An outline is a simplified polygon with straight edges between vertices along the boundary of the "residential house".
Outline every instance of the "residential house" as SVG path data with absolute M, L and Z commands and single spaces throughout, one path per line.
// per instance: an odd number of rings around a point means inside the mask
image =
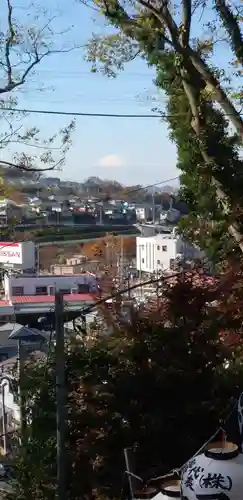
M 40 187 L 55 188 L 59 188 L 60 186 L 60 179 L 55 177 L 44 177 L 40 179 L 39 183 Z
M 37 349 L 42 350 L 46 344 L 47 338 L 46 334 L 37 330 L 31 329 L 17 323 L 7 323 L 0 326 L 0 362 L 10 359 L 17 355 L 18 349 L 18 343 L 16 338 L 10 338 L 13 333 L 25 336 L 25 340 L 28 334 L 30 339 L 29 341 L 24 340 L 22 341 L 25 353 L 29 353 Z
M 52 274 L 57 275 L 70 275 L 79 274 L 83 272 L 83 264 L 86 260 L 86 257 L 83 255 L 73 255 L 73 257 L 66 259 L 66 263 L 64 264 L 55 264 L 50 266 L 50 270 Z
M 8 224 L 12 222 L 15 224 L 21 223 L 22 222 L 23 214 L 23 210 L 22 206 L 17 204 L 11 200 L 9 199 L 4 199 L 0 200 L 0 224 Z

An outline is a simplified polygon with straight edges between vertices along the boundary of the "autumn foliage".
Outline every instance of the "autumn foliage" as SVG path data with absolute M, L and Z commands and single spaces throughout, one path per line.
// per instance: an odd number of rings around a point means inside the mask
M 121 253 L 123 251 L 125 257 L 134 257 L 136 252 L 136 238 L 132 236 L 126 237 L 118 236 L 120 237 L 112 236 L 113 235 L 98 239 L 93 242 L 88 243 L 83 245 L 83 253 L 90 259 L 98 258 L 103 259 L 112 259 L 114 260 L 117 253 Z
M 240 331 L 241 320 L 232 318 L 231 322 L 224 317 L 222 306 L 227 294 L 227 284 L 195 273 L 179 274 L 175 281 L 168 280 L 161 284 L 158 305 L 156 314 L 145 307 L 128 309 L 126 316 L 120 300 L 113 302 L 113 309 L 102 309 L 105 322 L 113 326 L 113 333 L 109 336 L 101 334 L 91 345 L 87 345 L 85 338 L 76 339 L 66 352 L 66 386 L 68 397 L 66 448 L 67 500 L 85 499 L 90 500 L 105 498 L 120 498 L 121 489 L 124 485 L 124 464 L 123 447 L 136 447 L 136 472 L 145 478 L 164 473 L 173 467 L 178 467 L 192 455 L 216 429 L 220 420 L 225 418 L 234 400 L 242 390 L 242 367 L 235 364 L 235 350 L 225 343 L 221 333 L 226 329 Z M 24 457 L 20 451 L 16 461 L 19 472 L 19 489 L 16 499 L 41 500 L 52 498 L 56 482 L 56 457 L 55 382 L 55 353 L 48 358 L 48 371 L 45 364 L 35 364 L 25 374 L 29 401 L 28 410 L 32 416 Z M 231 428 L 227 427 L 228 436 L 231 437 Z

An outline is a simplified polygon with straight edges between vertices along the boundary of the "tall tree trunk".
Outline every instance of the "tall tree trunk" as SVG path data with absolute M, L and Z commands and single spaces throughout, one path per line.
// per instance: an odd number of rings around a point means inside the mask
M 200 141 L 201 125 L 201 120 L 199 115 L 198 106 L 196 99 L 195 91 L 184 77 L 183 71 L 181 72 L 183 87 L 188 100 L 189 104 L 191 108 L 193 119 L 192 117 L 191 125 L 193 130 Z M 216 179 L 212 175 L 211 182 L 215 188 L 216 194 L 218 200 L 221 204 L 225 214 L 227 216 L 229 212 L 229 201 L 228 197 L 224 191 L 222 184 Z M 234 239 L 243 253 L 243 234 L 241 231 L 239 224 L 236 221 L 228 225 L 228 232 Z M 205 168 L 209 167 L 211 171 L 211 168 L 213 159 L 209 157 L 207 152 L 200 142 L 200 148 L 201 154 L 205 162 Z
M 179 29 L 169 9 L 167 2 L 160 1 L 160 5 L 156 7 L 147 0 L 138 0 L 138 2 L 153 19 L 155 25 L 160 33 L 163 43 L 171 45 L 180 58 L 179 66 L 183 82 L 183 87 L 191 109 L 193 119 L 191 124 L 192 128 L 199 140 L 201 131 L 200 104 L 197 97 L 201 87 L 198 88 L 198 81 L 200 78 L 204 83 L 203 87 L 208 89 L 212 94 L 212 100 L 215 100 L 221 107 L 243 140 L 243 120 L 230 100 L 211 70 L 198 53 L 189 45 L 192 11 L 192 0 L 182 0 L 182 22 Z M 143 32 L 143 26 L 139 24 L 139 20 L 133 19 L 118 0 L 112 1 L 112 9 L 105 1 L 105 15 L 114 26 L 118 27 L 128 36 L 134 39 L 142 45 L 142 50 L 144 50 L 144 37 L 138 34 Z M 229 200 L 224 188 L 213 176 L 212 181 L 216 189 L 217 196 L 227 217 L 229 213 Z M 243 252 L 243 235 L 237 221 L 229 225 L 228 231 Z M 202 156 L 205 162 L 206 169 L 212 166 L 213 158 L 209 157 L 201 142 L 200 146 Z M 151 40 L 148 39 L 147 55 L 150 56 L 151 46 Z M 195 85 L 188 83 L 196 74 L 197 76 Z M 161 53 L 158 49 L 157 59 L 159 63 Z M 170 35 L 170 40 L 165 33 L 165 27 Z
M 225 0 L 215 0 L 215 7 L 220 19 L 221 19 L 222 23 L 231 43 L 231 47 L 234 54 L 238 62 L 243 66 L 243 38 L 240 27 L 239 22 L 228 5 L 226 4 Z

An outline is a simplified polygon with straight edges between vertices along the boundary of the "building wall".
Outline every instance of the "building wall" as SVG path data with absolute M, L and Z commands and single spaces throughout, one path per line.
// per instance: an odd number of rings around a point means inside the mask
M 79 290 L 79 286 L 85 285 L 87 287 L 83 291 L 88 291 L 92 292 L 97 290 L 97 283 L 95 275 L 90 275 L 82 274 L 84 275 L 64 276 L 49 276 L 51 275 L 43 276 L 6 276 L 5 274 L 4 281 L 5 297 L 8 301 L 12 296 L 21 295 L 54 295 L 56 289 L 66 293 L 70 292 L 76 288 L 76 294 Z M 46 287 L 48 289 L 42 293 L 41 289 Z
M 148 207 L 135 207 L 136 216 L 137 220 L 143 221 L 150 217 L 151 212 L 151 209 Z
M 168 210 L 167 215 L 166 217 L 167 221 L 172 223 L 178 221 L 180 217 L 180 212 L 177 210 L 172 208 Z
M 51 272 L 55 275 L 67 275 L 81 273 L 82 271 L 82 265 L 61 265 L 55 264 L 50 267 Z
M 168 235 L 160 234 L 152 237 L 136 237 L 136 264 L 137 270 L 149 273 L 165 271 L 171 268 L 172 261 L 180 254 L 185 258 L 192 260 L 202 255 L 199 249 L 188 244 L 180 237 L 172 234 Z
M 70 264 L 70 266 L 74 266 L 80 264 L 85 261 L 86 261 L 86 257 L 83 255 L 74 255 L 73 257 L 69 258 L 66 259 L 66 263 L 69 267 Z

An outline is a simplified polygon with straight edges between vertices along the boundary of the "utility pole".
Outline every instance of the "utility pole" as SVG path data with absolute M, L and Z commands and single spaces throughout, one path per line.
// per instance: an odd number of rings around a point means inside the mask
M 40 249 L 39 245 L 36 245 L 36 264 L 35 268 L 37 269 L 35 269 L 39 275 L 40 267 Z
M 3 445 L 4 455 L 6 455 L 8 451 L 8 447 L 7 438 L 8 438 L 7 431 L 7 419 L 5 401 L 5 388 L 7 385 L 6 383 L 1 385 L 2 406 L 2 419 L 3 427 L 2 425 L 3 435 Z
M 131 292 L 130 288 L 131 284 L 131 276 L 129 272 L 128 274 L 127 282 L 128 292 L 128 299 L 131 300 Z
M 26 418 L 25 397 L 23 387 L 23 365 L 24 361 L 23 356 L 23 348 L 21 338 L 17 338 L 18 344 L 18 352 L 17 356 L 18 360 L 18 372 L 19 388 L 19 392 L 20 414 L 20 422 L 21 442 L 23 442 L 24 441 L 26 425 Z
M 100 215 L 99 213 L 100 217 L 100 225 L 103 225 L 103 203 L 101 200 L 100 205 Z
M 123 284 L 124 265 L 124 240 L 122 235 L 121 238 L 121 246 L 120 263 L 120 286 L 124 285 Z
M 66 473 L 65 446 L 65 423 L 66 411 L 65 376 L 65 361 L 64 338 L 64 313 L 63 294 L 60 292 L 56 292 L 55 297 L 55 314 L 56 322 L 55 326 L 56 336 L 56 402 L 57 406 L 56 415 L 56 427 L 57 449 L 57 496 L 58 500 L 66 500 Z
M 153 225 L 155 222 L 155 193 L 153 188 L 152 199 L 152 215 Z

